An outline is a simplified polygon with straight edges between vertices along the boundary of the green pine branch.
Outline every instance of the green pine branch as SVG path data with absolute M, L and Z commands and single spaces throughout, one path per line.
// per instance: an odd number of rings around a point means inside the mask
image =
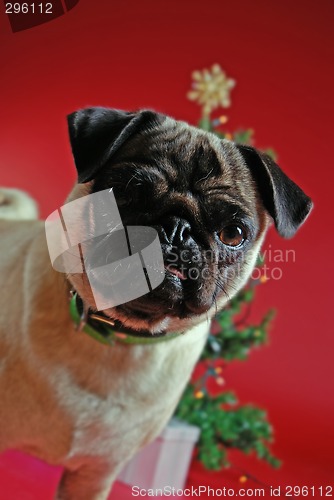
M 281 463 L 270 453 L 270 444 L 273 438 L 273 431 L 264 411 L 252 405 L 239 405 L 234 392 L 224 391 L 214 396 L 208 393 L 206 385 L 210 377 L 217 377 L 215 366 L 217 361 L 226 363 L 235 359 L 246 360 L 252 348 L 258 347 L 267 342 L 269 327 L 275 311 L 269 310 L 257 324 L 249 324 L 244 312 L 250 308 L 255 296 L 255 291 L 258 281 L 251 281 L 249 286 L 240 291 L 230 302 L 227 307 L 216 315 L 209 337 L 199 362 L 204 368 L 204 374 L 198 379 L 189 383 L 177 408 L 175 416 L 180 419 L 200 428 L 201 432 L 197 446 L 198 458 L 207 469 L 218 470 L 229 465 L 228 456 L 228 449 L 236 448 L 247 454 L 253 452 L 259 458 L 276 467 Z M 263 259 L 259 256 L 258 265 L 263 264 Z
M 238 402 L 233 392 L 225 392 L 217 396 L 213 397 L 206 393 L 200 398 L 194 397 L 194 387 L 191 383 L 187 388 L 177 410 L 176 417 L 193 425 L 198 426 L 201 430 L 199 441 L 197 445 L 199 459 L 207 469 L 218 470 L 229 465 L 228 452 L 229 448 L 236 448 L 248 454 L 254 452 L 257 456 L 275 467 L 279 466 L 280 462 L 270 453 L 269 444 L 272 440 L 273 435 L 271 426 L 267 420 L 266 413 L 262 410 L 250 405 L 235 407 Z

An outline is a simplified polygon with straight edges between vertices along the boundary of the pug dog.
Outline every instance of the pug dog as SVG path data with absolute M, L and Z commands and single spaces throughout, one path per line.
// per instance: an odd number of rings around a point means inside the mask
M 279 235 L 291 238 L 306 218 L 312 206 L 310 199 L 269 157 L 250 146 L 237 144 L 150 110 L 127 112 L 104 108 L 89 108 L 77 111 L 68 117 L 69 133 L 78 179 L 68 202 L 112 187 L 124 226 L 144 225 L 154 228 L 159 236 L 165 267 L 165 277 L 161 284 L 144 296 L 102 311 L 96 311 L 89 283 L 84 274 L 56 272 L 51 266 L 43 221 L 0 221 L 0 279 L 2 293 L 0 297 L 0 450 L 18 449 L 65 468 L 57 492 L 57 500 L 103 500 L 107 498 L 113 482 L 124 465 L 136 451 L 155 438 L 170 419 L 205 344 L 212 319 L 245 284 L 253 269 L 267 229 L 273 220 Z M 98 332 L 102 321 L 134 341 L 121 342 L 121 335 L 109 346 L 78 328 L 69 311 L 69 291 L 76 294 L 77 311 L 84 313 L 84 321 Z M 95 221 L 85 213 L 76 231 Z

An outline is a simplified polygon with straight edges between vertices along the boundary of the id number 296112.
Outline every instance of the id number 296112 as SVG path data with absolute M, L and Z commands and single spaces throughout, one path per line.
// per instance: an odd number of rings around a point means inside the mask
M 6 3 L 5 7 L 6 9 L 6 14 L 33 14 L 37 13 L 42 14 L 52 14 L 52 3 L 45 3 L 47 4 L 41 3 L 19 3 Z

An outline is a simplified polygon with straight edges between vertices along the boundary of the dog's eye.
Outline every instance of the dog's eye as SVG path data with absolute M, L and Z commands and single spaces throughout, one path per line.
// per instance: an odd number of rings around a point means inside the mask
M 225 245 L 232 247 L 240 247 L 244 242 L 246 237 L 245 230 L 240 226 L 235 224 L 231 224 L 224 227 L 222 231 L 220 231 L 219 236 L 221 242 Z

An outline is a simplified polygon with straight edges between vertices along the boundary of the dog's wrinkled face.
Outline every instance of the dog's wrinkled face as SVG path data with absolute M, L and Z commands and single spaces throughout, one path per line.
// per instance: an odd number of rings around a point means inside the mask
M 252 270 L 269 221 L 272 217 L 278 230 L 285 237 L 292 236 L 312 208 L 310 200 L 279 168 L 273 161 L 249 147 L 236 145 L 183 123 L 150 111 L 127 113 L 101 108 L 91 108 L 70 115 L 69 120 L 71 142 L 80 182 L 72 198 L 112 187 L 124 226 L 142 225 L 154 227 L 158 233 L 163 253 L 166 272 L 164 282 L 148 294 L 104 312 L 131 328 L 147 329 L 153 332 L 180 330 L 214 315 L 245 283 Z M 70 275 L 71 281 L 83 299 L 89 302 L 89 282 Z M 108 253 L 108 238 L 104 244 Z

